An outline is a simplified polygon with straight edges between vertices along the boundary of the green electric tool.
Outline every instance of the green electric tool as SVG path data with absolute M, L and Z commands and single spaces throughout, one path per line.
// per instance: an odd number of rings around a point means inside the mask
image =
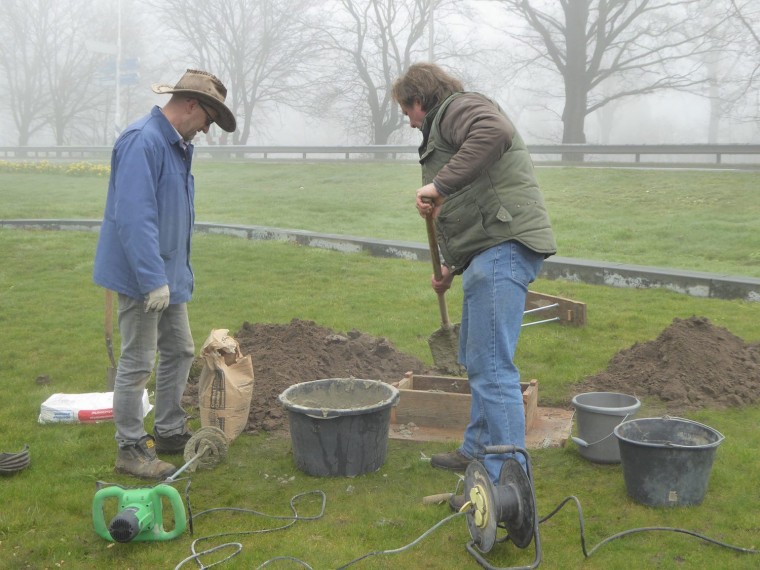
M 126 489 L 117 485 L 102 488 L 95 494 L 92 511 L 95 530 L 105 540 L 122 543 L 133 541 L 162 541 L 174 539 L 182 534 L 186 529 L 187 519 L 184 506 L 179 493 L 175 488 L 165 484 L 159 484 L 151 488 Z M 164 530 L 163 499 L 166 499 L 173 509 L 174 528 L 169 531 Z M 107 526 L 105 522 L 104 503 L 109 499 L 118 500 L 118 511 Z
M 118 485 L 111 485 L 98 490 L 94 498 L 92 511 L 95 530 L 105 540 L 123 543 L 133 541 L 161 541 L 174 539 L 183 533 L 187 525 L 185 509 L 178 491 L 169 485 L 185 470 L 194 470 L 198 467 L 211 468 L 226 458 L 229 442 L 223 430 L 213 426 L 206 426 L 198 430 L 186 443 L 184 451 L 185 464 L 176 471 L 162 483 L 150 488 L 139 488 L 127 489 Z M 118 499 L 118 512 L 106 527 L 105 521 L 104 504 L 107 499 Z M 163 499 L 167 501 L 173 509 L 174 527 L 171 531 L 164 530 Z

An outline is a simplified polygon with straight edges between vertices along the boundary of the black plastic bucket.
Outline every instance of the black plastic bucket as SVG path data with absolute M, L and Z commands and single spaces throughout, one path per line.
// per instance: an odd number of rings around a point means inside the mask
M 639 503 L 651 506 L 671 506 L 698 505 L 703 501 L 707 488 L 715 453 L 724 436 L 710 427 L 690 420 L 665 416 L 661 418 L 646 418 L 630 420 L 617 426 L 614 431 L 618 440 L 625 483 L 629 496 Z
M 378 470 L 385 463 L 391 408 L 398 402 L 399 390 L 389 384 L 374 380 L 347 378 L 330 378 L 295 384 L 279 395 L 279 400 L 288 412 L 289 424 L 295 462 L 298 469 L 315 476 L 353 476 Z

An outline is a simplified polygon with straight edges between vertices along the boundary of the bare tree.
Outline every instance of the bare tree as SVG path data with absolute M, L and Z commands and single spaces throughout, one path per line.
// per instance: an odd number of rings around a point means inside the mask
M 760 69 L 758 58 L 760 51 L 760 37 L 757 33 L 760 27 L 751 25 L 760 17 L 760 6 L 755 2 L 744 0 L 731 0 L 727 2 L 713 2 L 705 7 L 704 17 L 715 26 L 707 26 L 713 30 L 712 39 L 716 48 L 705 56 L 706 70 L 708 79 L 707 94 L 710 104 L 710 119 L 708 127 L 708 142 L 719 142 L 721 125 L 726 120 L 736 123 L 746 123 L 756 121 L 758 89 L 757 80 Z
M 321 31 L 326 54 L 320 67 L 323 83 L 321 94 L 313 102 L 312 112 L 333 116 L 344 123 L 356 135 L 368 137 L 363 142 L 374 144 L 387 144 L 393 134 L 404 125 L 404 118 L 391 96 L 392 83 L 415 61 L 434 59 L 439 60 L 451 58 L 452 52 L 463 53 L 446 33 L 445 28 L 439 25 L 433 30 L 433 22 L 440 23 L 453 3 L 448 0 L 335 0 L 325 4 L 323 17 L 317 25 Z
M 705 17 L 714 22 L 722 22 L 714 30 L 715 49 L 705 55 L 705 69 L 707 76 L 706 95 L 709 102 L 709 118 L 706 142 L 713 143 L 719 142 L 722 124 L 727 119 L 731 119 L 736 110 L 742 106 L 746 95 L 748 82 L 746 77 L 747 63 L 744 53 L 745 47 L 735 39 L 742 34 L 734 18 L 726 18 L 725 5 L 714 3 L 705 10 Z M 727 42 L 725 38 L 731 38 L 731 43 Z
M 44 113 L 52 94 L 45 88 L 43 76 L 39 72 L 48 53 L 47 37 L 53 25 L 50 11 L 54 0 L 5 0 L 3 4 L 3 16 L 0 20 L 0 69 L 3 75 L 0 88 L 18 133 L 18 145 L 27 146 L 34 134 L 44 128 L 46 121 Z
M 27 146 L 34 136 L 52 134 L 57 145 L 69 144 L 73 141 L 85 139 L 95 140 L 94 134 L 101 125 L 103 94 L 94 78 L 98 66 L 102 64 L 102 56 L 87 49 L 87 43 L 100 37 L 106 40 L 111 39 L 101 32 L 102 17 L 98 20 L 97 11 L 88 0 L 4 0 L 4 16 L 0 21 L 0 72 L 4 80 L 0 82 L 0 92 L 17 129 L 19 146 Z
M 757 23 L 760 16 L 760 11 L 756 2 L 730 0 L 735 15 L 747 31 L 754 42 L 756 48 L 760 51 L 760 27 Z M 760 62 L 757 66 L 760 67 Z
M 318 55 L 314 49 L 313 32 L 303 26 L 300 16 L 308 11 L 311 3 L 307 0 L 160 0 L 151 3 L 163 17 L 164 25 L 174 32 L 195 65 L 213 72 L 223 80 L 229 91 L 228 102 L 238 121 L 238 130 L 232 135 L 234 144 L 246 144 L 254 124 L 254 117 L 261 117 L 255 128 L 264 128 L 265 112 L 278 104 L 294 104 L 301 100 L 308 86 L 312 61 Z M 222 134 L 222 142 L 226 142 L 226 136 Z
M 741 121 L 757 123 L 758 117 L 758 109 L 760 105 L 760 30 L 760 7 L 755 0 L 730 0 L 730 15 L 738 27 L 737 39 L 738 49 L 735 60 L 745 62 L 741 79 L 742 88 L 741 92 L 743 105 L 749 110 L 742 117 Z
M 699 18 L 701 0 L 565 0 L 544 2 L 540 0 L 497 0 L 513 15 L 521 18 L 526 27 L 510 28 L 507 34 L 524 46 L 520 63 L 527 69 L 538 65 L 560 75 L 564 88 L 563 130 L 562 143 L 585 143 L 585 117 L 610 103 L 628 97 L 666 90 L 689 90 L 705 82 L 707 76 L 702 70 L 703 56 L 715 47 Z
M 50 96 L 45 115 L 55 137 L 56 145 L 68 144 L 77 135 L 79 119 L 93 108 L 100 94 L 93 86 L 93 79 L 99 64 L 98 57 L 86 48 L 86 40 L 91 37 L 95 29 L 94 13 L 89 3 L 82 0 L 55 0 L 46 12 L 45 18 L 50 18 L 53 23 L 47 35 L 46 54 L 39 69 L 43 76 L 44 88 Z
M 756 1 L 750 0 L 731 0 L 732 15 L 738 22 L 740 27 L 746 32 L 745 37 L 741 43 L 745 48 L 744 54 L 748 56 L 752 61 L 751 71 L 745 75 L 748 87 L 756 83 L 760 73 L 760 43 L 760 11 L 760 7 Z

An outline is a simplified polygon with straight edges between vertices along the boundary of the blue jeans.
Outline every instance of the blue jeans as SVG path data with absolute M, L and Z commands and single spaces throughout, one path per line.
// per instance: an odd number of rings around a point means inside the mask
M 540 271 L 544 257 L 517 242 L 504 242 L 475 256 L 462 276 L 464 298 L 460 334 L 459 360 L 466 369 L 472 397 L 470 422 L 465 431 L 463 443 L 459 450 L 466 456 L 482 462 L 493 482 L 497 482 L 505 455 L 483 455 L 484 447 L 491 445 L 513 445 L 525 448 L 525 418 L 519 372 L 513 361 L 522 323 L 528 287 Z M 525 463 L 521 454 L 514 454 L 519 462 Z
M 154 428 L 164 438 L 185 431 L 186 415 L 180 403 L 186 385 L 195 350 L 190 328 L 186 304 L 172 304 L 160 313 L 144 311 L 144 300 L 119 294 L 118 322 L 121 339 L 121 351 L 115 380 L 113 406 L 117 443 L 121 446 L 134 444 L 145 435 L 142 401 L 143 392 L 155 365 L 157 352 L 160 357 L 156 369 L 155 414 Z

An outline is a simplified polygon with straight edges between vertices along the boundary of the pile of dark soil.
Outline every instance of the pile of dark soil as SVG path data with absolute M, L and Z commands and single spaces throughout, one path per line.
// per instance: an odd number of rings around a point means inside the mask
M 361 378 L 393 382 L 400 380 L 408 370 L 421 375 L 430 372 L 424 363 L 416 358 L 398 351 L 386 338 L 374 337 L 356 330 L 343 334 L 318 325 L 311 321 L 294 319 L 289 324 L 266 324 L 245 322 L 233 337 L 239 342 L 242 354 L 251 354 L 254 371 L 254 389 L 246 432 L 276 431 L 287 428 L 287 414 L 277 399 L 284 390 L 296 383 L 327 378 Z M 197 406 L 198 381 L 203 361 L 198 360 L 191 373 L 183 399 L 186 408 Z
M 599 391 L 619 392 L 640 397 L 655 397 L 661 400 L 669 413 L 702 408 L 724 409 L 752 404 L 760 399 L 760 344 L 748 344 L 724 328 L 715 326 L 705 317 L 691 317 L 687 319 L 676 318 L 655 340 L 636 344 L 615 354 L 605 371 L 586 378 L 577 388 L 576 393 Z

